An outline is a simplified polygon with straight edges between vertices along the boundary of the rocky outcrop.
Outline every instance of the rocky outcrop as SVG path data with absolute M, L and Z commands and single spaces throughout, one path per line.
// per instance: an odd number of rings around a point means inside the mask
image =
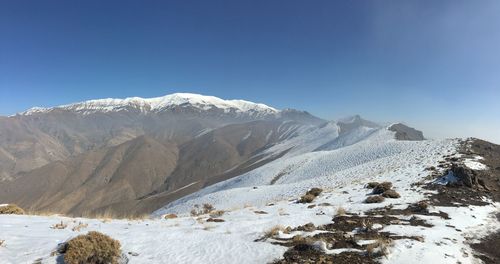
M 395 132 L 395 138 L 398 140 L 403 140 L 416 141 L 423 140 L 425 139 L 423 135 L 422 131 L 417 130 L 400 123 L 396 123 L 388 127 L 388 130 Z

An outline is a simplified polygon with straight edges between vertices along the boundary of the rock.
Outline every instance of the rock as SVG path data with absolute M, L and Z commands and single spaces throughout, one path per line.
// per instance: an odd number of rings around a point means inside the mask
M 417 130 L 400 123 L 398 123 L 392 125 L 388 127 L 388 130 L 396 132 L 394 137 L 398 140 L 399 140 L 420 141 L 425 139 L 423 135 L 422 131 Z
M 217 218 L 210 218 L 205 221 L 207 222 L 225 222 L 225 220 Z

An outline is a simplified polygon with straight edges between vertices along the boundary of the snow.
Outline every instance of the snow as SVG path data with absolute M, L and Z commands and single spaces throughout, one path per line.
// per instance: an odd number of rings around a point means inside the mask
M 64 109 L 86 114 L 98 112 L 103 112 L 118 111 L 130 106 L 143 112 L 149 112 L 147 111 L 158 112 L 176 106 L 190 105 L 198 108 L 201 110 L 208 110 L 214 108 L 222 109 L 226 112 L 232 111 L 262 115 L 272 115 L 280 113 L 280 111 L 264 104 L 251 102 L 243 100 L 224 100 L 218 97 L 187 93 L 176 93 L 168 95 L 154 98 L 147 98 L 133 97 L 122 99 L 115 99 L 111 98 L 92 100 L 49 108 L 34 107 L 18 115 L 30 115 L 38 113 L 42 113 L 51 111 L 55 109 Z
M 464 160 L 464 164 L 471 169 L 476 170 L 487 170 L 488 168 L 487 166 L 483 164 L 478 161 L 479 160 L 483 159 L 482 157 L 478 156 L 473 159 L 468 158 Z
M 412 141 L 399 141 L 394 139 L 394 133 L 383 128 L 355 127 L 347 134 L 339 135 L 337 124 L 333 122 L 319 128 L 305 127 L 294 129 L 297 135 L 267 149 L 268 155 L 289 149 L 286 155 L 263 166 L 231 179 L 215 184 L 167 205 L 154 213 L 151 220 L 119 220 L 103 221 L 95 219 L 69 218 L 58 216 L 26 216 L 0 215 L 0 239 L 5 240 L 5 246 L 0 247 L 0 264 L 31 263 L 38 259 L 43 263 L 56 263 L 56 257 L 51 255 L 59 243 L 94 229 L 121 241 L 123 253 L 134 252 L 137 256 L 127 255 L 130 263 L 265 263 L 282 257 L 287 248 L 267 241 L 254 242 L 275 226 L 294 227 L 311 222 L 316 225 L 329 224 L 340 206 L 350 213 L 362 214 L 368 210 L 391 205 L 396 209 L 406 208 L 409 204 L 423 200 L 430 191 L 411 185 L 416 182 L 425 181 L 430 172 L 425 170 L 428 166 L 436 166 L 447 155 L 457 155 L 458 139 Z M 435 226 L 431 227 L 377 224 L 376 229 L 398 235 L 421 236 L 422 241 L 404 239 L 395 240 L 387 257 L 379 259 L 384 263 L 478 263 L 468 243 L 499 229 L 494 214 L 500 211 L 500 204 L 492 204 L 485 206 L 449 207 L 430 207 L 431 211 L 444 211 L 452 218 L 447 221 L 436 216 L 416 216 Z M 401 194 L 400 199 L 388 199 L 378 204 L 367 204 L 363 202 L 370 191 L 364 185 L 371 181 L 390 181 L 397 192 Z M 190 216 L 192 207 L 209 202 L 218 209 L 227 211 L 220 217 L 224 222 L 206 222 L 210 215 Z M 297 198 L 313 187 L 321 187 L 325 191 L 314 200 L 315 208 L 308 208 L 308 204 L 297 203 Z M 314 247 L 329 254 L 336 254 L 353 249 L 329 249 L 325 243 L 317 242 Z M 311 236 L 324 231 L 306 232 L 296 231 L 289 234 L 280 233 L 279 237 L 284 238 L 296 235 Z M 60 221 L 68 223 L 68 228 L 60 230 L 49 228 Z M 80 221 L 89 226 L 79 231 L 71 230 Z M 176 213 L 180 217 L 166 220 L 162 216 L 168 213 Z M 454 175 L 448 175 L 439 180 L 445 183 L 453 179 Z M 289 131 L 289 127 L 283 126 L 281 131 Z M 359 241 L 364 245 L 374 241 Z M 408 220 L 410 216 L 396 216 Z
M 378 129 L 355 144 L 331 150 L 306 152 L 309 148 L 301 149 L 300 143 L 297 152 L 285 156 L 237 177 L 209 186 L 195 193 L 180 199 L 155 212 L 155 216 L 171 212 L 178 213 L 188 212 L 196 204 L 210 203 L 221 209 L 240 207 L 245 204 L 261 206 L 270 202 L 295 198 L 301 195 L 310 188 L 319 186 L 324 189 L 337 190 L 356 182 L 381 181 L 387 180 L 393 182 L 396 188 L 408 188 L 408 181 L 416 181 L 422 178 L 424 169 L 428 166 L 437 166 L 437 162 L 444 153 L 452 153 L 458 141 L 454 140 L 398 141 L 393 139 L 393 133 L 384 129 Z M 403 198 L 414 201 L 422 198 L 422 195 L 417 194 Z M 349 196 L 339 194 L 338 202 L 348 202 Z M 352 199 L 361 200 L 365 197 L 352 197 Z M 295 137 L 289 141 L 296 141 Z M 318 133 L 317 130 L 310 133 Z M 274 180 L 276 184 L 270 184 Z
M 401 225 L 390 225 L 383 229 L 383 231 L 392 232 L 403 235 L 423 237 L 423 242 L 406 239 L 402 240 L 395 240 L 390 253 L 387 258 L 382 259 L 384 264 L 401 263 L 448 263 L 452 264 L 459 263 L 480 263 L 477 259 L 473 257 L 472 250 L 468 245 L 471 239 L 486 236 L 488 233 L 497 231 L 500 228 L 493 214 L 500 210 L 500 204 L 497 203 L 486 206 L 452 207 L 436 207 L 435 211 L 442 211 L 446 213 L 450 216 L 451 220 L 443 220 L 438 217 L 424 216 L 417 216 L 434 225 L 432 228 L 425 228 L 417 226 Z

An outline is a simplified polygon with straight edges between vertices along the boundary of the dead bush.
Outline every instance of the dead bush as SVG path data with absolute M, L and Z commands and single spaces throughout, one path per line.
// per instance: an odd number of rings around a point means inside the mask
M 221 217 L 225 212 L 226 211 L 220 210 L 215 210 L 211 212 L 210 212 L 209 216 L 213 218 Z
M 208 203 L 204 203 L 206 204 L 203 204 L 203 209 L 204 213 L 208 213 L 215 210 L 215 207 L 212 205 Z
M 389 252 L 389 249 L 392 244 L 392 240 L 390 239 L 382 238 L 378 238 L 377 241 L 371 244 L 367 245 L 366 249 L 369 256 L 376 257 L 386 256 Z
M 338 207 L 336 212 L 335 216 L 342 216 L 346 214 L 348 212 L 342 207 Z
M 208 222 L 225 222 L 225 220 L 217 218 L 209 218 L 205 221 Z
M 317 196 L 315 196 L 311 194 L 307 194 L 303 196 L 299 199 L 300 204 L 301 203 L 309 203 L 313 202 L 316 197 Z
M 266 238 L 270 238 L 278 235 L 280 231 L 283 232 L 284 232 L 285 228 L 284 227 L 280 225 L 276 225 L 269 229 L 264 232 L 264 237 Z
M 208 203 L 204 203 L 200 209 L 200 207 L 198 204 L 194 205 L 194 208 L 190 211 L 191 216 L 197 216 L 205 214 L 208 214 L 215 210 L 215 207 L 212 205 Z
M 316 197 L 320 195 L 322 193 L 323 189 L 319 188 L 318 188 L 314 187 L 316 188 L 312 188 L 305 194 L 307 195 L 309 194 L 314 196 Z
M 50 228 L 55 229 L 65 229 L 67 227 L 67 223 L 66 225 L 62 220 L 60 223 L 55 224 L 50 227 Z
M 376 186 L 380 184 L 377 182 L 369 182 L 368 184 L 367 182 L 366 188 L 372 189 L 376 187 Z
M 84 263 L 93 264 L 117 264 L 121 254 L 120 246 L 121 248 L 120 242 L 104 234 L 95 231 L 91 231 L 84 235 L 80 235 L 68 241 L 64 251 L 64 263 L 69 264 L 80 264 Z
M 390 190 L 392 187 L 392 183 L 390 182 L 383 182 L 374 187 L 372 193 L 375 194 L 381 194 L 388 190 Z
M 79 232 L 80 232 L 81 229 L 86 228 L 87 228 L 88 224 L 80 222 L 79 221 L 78 225 L 74 226 L 72 229 L 72 231 Z
M 374 196 L 370 196 L 366 198 L 365 203 L 380 203 L 384 201 L 384 197 L 383 197 L 379 195 L 372 195 Z
M 4 246 L 5 244 L 5 240 L 1 240 L 0 238 L 0 247 Z
M 0 206 L 0 214 L 12 214 L 21 215 L 25 214 L 25 211 L 21 208 L 18 206 L 14 204 L 7 204 L 9 205 Z
M 396 198 L 400 198 L 400 194 L 396 192 L 397 191 L 390 189 L 392 190 L 388 190 L 383 193 L 382 196 L 387 198 L 391 198 L 395 199 Z
M 164 217 L 164 219 L 174 219 L 178 217 L 176 214 L 166 214 Z

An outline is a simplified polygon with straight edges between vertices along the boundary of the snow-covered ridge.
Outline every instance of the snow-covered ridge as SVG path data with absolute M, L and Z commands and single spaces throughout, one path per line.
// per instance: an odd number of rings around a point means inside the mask
M 49 108 L 34 107 L 17 115 L 30 115 L 49 112 L 56 109 L 68 110 L 86 114 L 98 112 L 109 112 L 122 110 L 128 108 L 138 109 L 142 112 L 157 112 L 174 107 L 187 105 L 195 107 L 201 110 L 209 110 L 215 108 L 221 109 L 227 112 L 233 111 L 243 113 L 250 113 L 256 115 L 267 115 L 280 113 L 280 111 L 264 104 L 241 100 L 225 100 L 217 97 L 188 93 L 176 93 L 168 95 L 154 98 L 147 98 L 133 97 L 122 99 L 111 99 L 113 98 L 92 100 Z

